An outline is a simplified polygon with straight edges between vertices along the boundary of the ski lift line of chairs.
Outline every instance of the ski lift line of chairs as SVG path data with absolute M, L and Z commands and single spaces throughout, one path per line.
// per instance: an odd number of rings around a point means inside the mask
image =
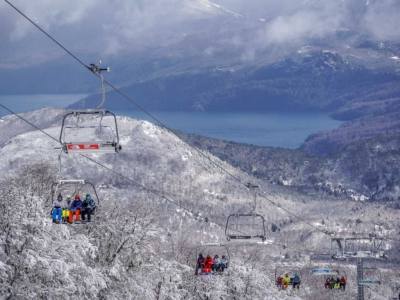
M 83 110 L 81 111 L 73 111 L 66 114 L 63 117 L 59 141 L 62 145 L 63 151 L 67 153 L 79 152 L 80 153 L 105 152 L 119 152 L 122 148 L 120 144 L 117 120 L 115 114 L 107 110 Z
M 266 238 L 266 233 L 265 220 L 263 216 L 259 214 L 252 213 L 246 214 L 237 213 L 229 215 L 226 222 L 225 231 L 225 236 L 228 241 L 235 239 L 236 240 L 243 240 L 256 239 L 258 238 L 265 242 Z
M 339 237 L 331 238 L 331 244 L 332 258 L 334 259 L 343 260 L 351 258 L 367 258 L 382 259 L 386 257 L 383 249 L 384 243 L 384 238 L 368 237 L 351 237 L 345 238 Z
M 53 183 L 51 188 L 52 210 L 51 214 L 54 223 L 71 223 L 77 222 L 86 221 L 85 215 L 87 217 L 87 221 L 91 222 L 91 217 L 95 212 L 100 203 L 100 201 L 95 186 L 91 183 L 85 180 L 78 179 L 70 179 L 66 180 L 59 180 Z M 81 198 L 86 197 L 82 200 Z
M 226 244 L 216 243 L 206 243 L 196 247 L 195 256 L 195 275 L 223 275 L 226 269 L 229 267 L 231 258 L 229 249 Z

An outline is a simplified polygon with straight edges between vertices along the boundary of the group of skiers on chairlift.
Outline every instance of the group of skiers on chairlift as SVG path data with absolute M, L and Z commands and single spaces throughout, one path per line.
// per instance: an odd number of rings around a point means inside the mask
M 95 212 L 96 204 L 91 195 L 88 192 L 82 202 L 80 195 L 76 194 L 73 200 L 69 196 L 64 200 L 60 192 L 53 204 L 52 212 L 51 212 L 53 223 L 61 224 L 62 223 L 67 223 L 71 224 L 75 222 L 86 222 L 86 215 L 87 217 L 87 222 L 91 222 L 91 215 Z
M 282 276 L 278 276 L 278 277 L 276 280 L 276 284 L 279 289 L 286 290 L 290 285 L 294 288 L 293 289 L 297 288 L 298 290 L 300 287 L 301 281 L 300 277 L 298 273 L 294 273 L 291 277 L 287 272 L 286 274 Z
M 343 275 L 340 279 L 339 277 L 334 278 L 333 276 L 327 278 L 324 285 L 325 289 L 339 289 L 345 291 L 347 282 L 346 278 Z
M 205 257 L 200 253 L 197 259 L 196 269 L 195 271 L 195 275 L 223 274 L 224 270 L 228 268 L 229 261 L 227 257 L 223 255 L 220 257 L 216 254 L 213 259 L 209 254 Z

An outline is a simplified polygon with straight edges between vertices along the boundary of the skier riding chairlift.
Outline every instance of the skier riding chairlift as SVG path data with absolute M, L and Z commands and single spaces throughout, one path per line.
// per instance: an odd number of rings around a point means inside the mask
M 53 199 L 52 219 L 54 223 L 72 223 L 75 221 L 81 221 L 81 214 L 82 216 L 82 221 L 86 222 L 86 215 L 87 217 L 87 221 L 91 222 L 91 215 L 94 214 L 95 210 L 99 203 L 99 200 L 95 186 L 90 182 L 83 180 L 60 180 L 52 184 L 51 195 L 51 199 Z M 86 195 L 85 199 L 81 202 L 80 195 Z

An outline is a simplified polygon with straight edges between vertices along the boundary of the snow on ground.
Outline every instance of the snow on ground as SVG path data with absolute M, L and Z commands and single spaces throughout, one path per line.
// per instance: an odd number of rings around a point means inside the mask
M 268 242 L 249 245 L 225 241 L 224 234 L 226 218 L 231 213 L 248 211 L 253 206 L 253 195 L 210 164 L 207 160 L 171 133 L 148 122 L 135 120 L 125 117 L 118 118 L 123 149 L 120 154 L 98 154 L 90 156 L 118 172 L 173 199 L 176 203 L 171 203 L 92 163 L 78 155 L 61 155 L 62 173 L 57 175 L 59 151 L 56 142 L 22 125 L 13 117 L 5 117 L 1 124 L 0 172 L 9 176 L 16 175 L 25 167 L 37 163 L 51 164 L 55 176 L 89 179 L 96 184 L 103 203 L 95 227 L 84 227 L 52 224 L 44 211 L 51 208 L 43 197 L 41 204 L 44 208 L 35 224 L 41 233 L 34 234 L 35 246 L 27 250 L 24 263 L 31 269 L 39 268 L 41 272 L 39 278 L 44 278 L 57 288 L 51 295 L 57 294 L 65 298 L 75 295 L 93 298 L 103 294 L 112 299 L 153 299 L 158 295 L 163 299 L 188 299 L 209 297 L 213 299 L 290 299 L 324 299 L 327 295 L 314 279 L 307 276 L 310 263 L 306 256 L 310 251 L 325 252 L 330 242 L 327 237 L 287 214 L 271 204 L 270 200 L 298 214 L 320 228 L 346 233 L 376 230 L 387 233 L 394 225 L 395 216 L 380 206 L 370 208 L 359 202 L 323 201 L 293 192 L 286 188 L 268 185 L 257 181 L 214 157 L 209 156 L 245 182 L 253 181 L 261 185 L 266 192 L 257 202 L 257 211 L 267 219 Z M 233 260 L 227 276 L 209 276 L 195 277 L 193 267 L 199 242 L 217 242 L 227 243 Z M 285 262 L 284 273 L 299 268 L 304 276 L 303 288 L 299 291 L 278 291 L 274 285 L 274 267 Z M 62 115 L 62 111 L 47 109 L 44 121 L 39 117 L 43 112 L 38 111 L 25 114 L 51 135 L 57 138 L 60 129 L 57 125 Z M 354 268 L 346 267 L 349 278 L 349 291 L 341 295 L 343 299 L 354 299 Z M 130 249 L 125 249 L 113 259 L 113 254 L 127 235 L 135 242 Z M 144 237 L 139 235 L 131 227 L 137 217 L 140 222 L 139 228 L 147 228 Z M 386 223 L 377 230 L 376 221 L 378 212 L 387 217 Z M 5 260 L 0 259 L 0 276 L 7 277 L 4 272 L 9 266 Z M 20 280 L 32 286 L 41 286 L 30 277 Z M 60 270 L 66 271 L 60 278 L 61 288 L 57 282 Z M 271 232 L 272 222 L 280 230 Z

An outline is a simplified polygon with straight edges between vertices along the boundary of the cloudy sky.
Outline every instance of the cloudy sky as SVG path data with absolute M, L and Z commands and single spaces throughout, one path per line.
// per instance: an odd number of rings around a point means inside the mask
M 328 38 L 339 30 L 343 31 L 350 30 L 378 41 L 383 40 L 400 41 L 400 0 L 216 0 L 212 2 L 204 0 L 25 0 L 9 0 L 74 51 L 80 54 L 116 55 L 160 47 L 166 47 L 177 44 L 189 36 L 201 36 L 204 40 L 201 47 L 208 49 L 205 41 L 219 38 L 223 30 L 226 47 L 241 47 L 249 49 L 263 49 L 271 47 L 298 47 L 315 38 Z M 44 61 L 58 57 L 63 54 L 30 24 L 9 7 L 5 2 L 0 1 L 0 53 L 2 57 L 0 68 Z

